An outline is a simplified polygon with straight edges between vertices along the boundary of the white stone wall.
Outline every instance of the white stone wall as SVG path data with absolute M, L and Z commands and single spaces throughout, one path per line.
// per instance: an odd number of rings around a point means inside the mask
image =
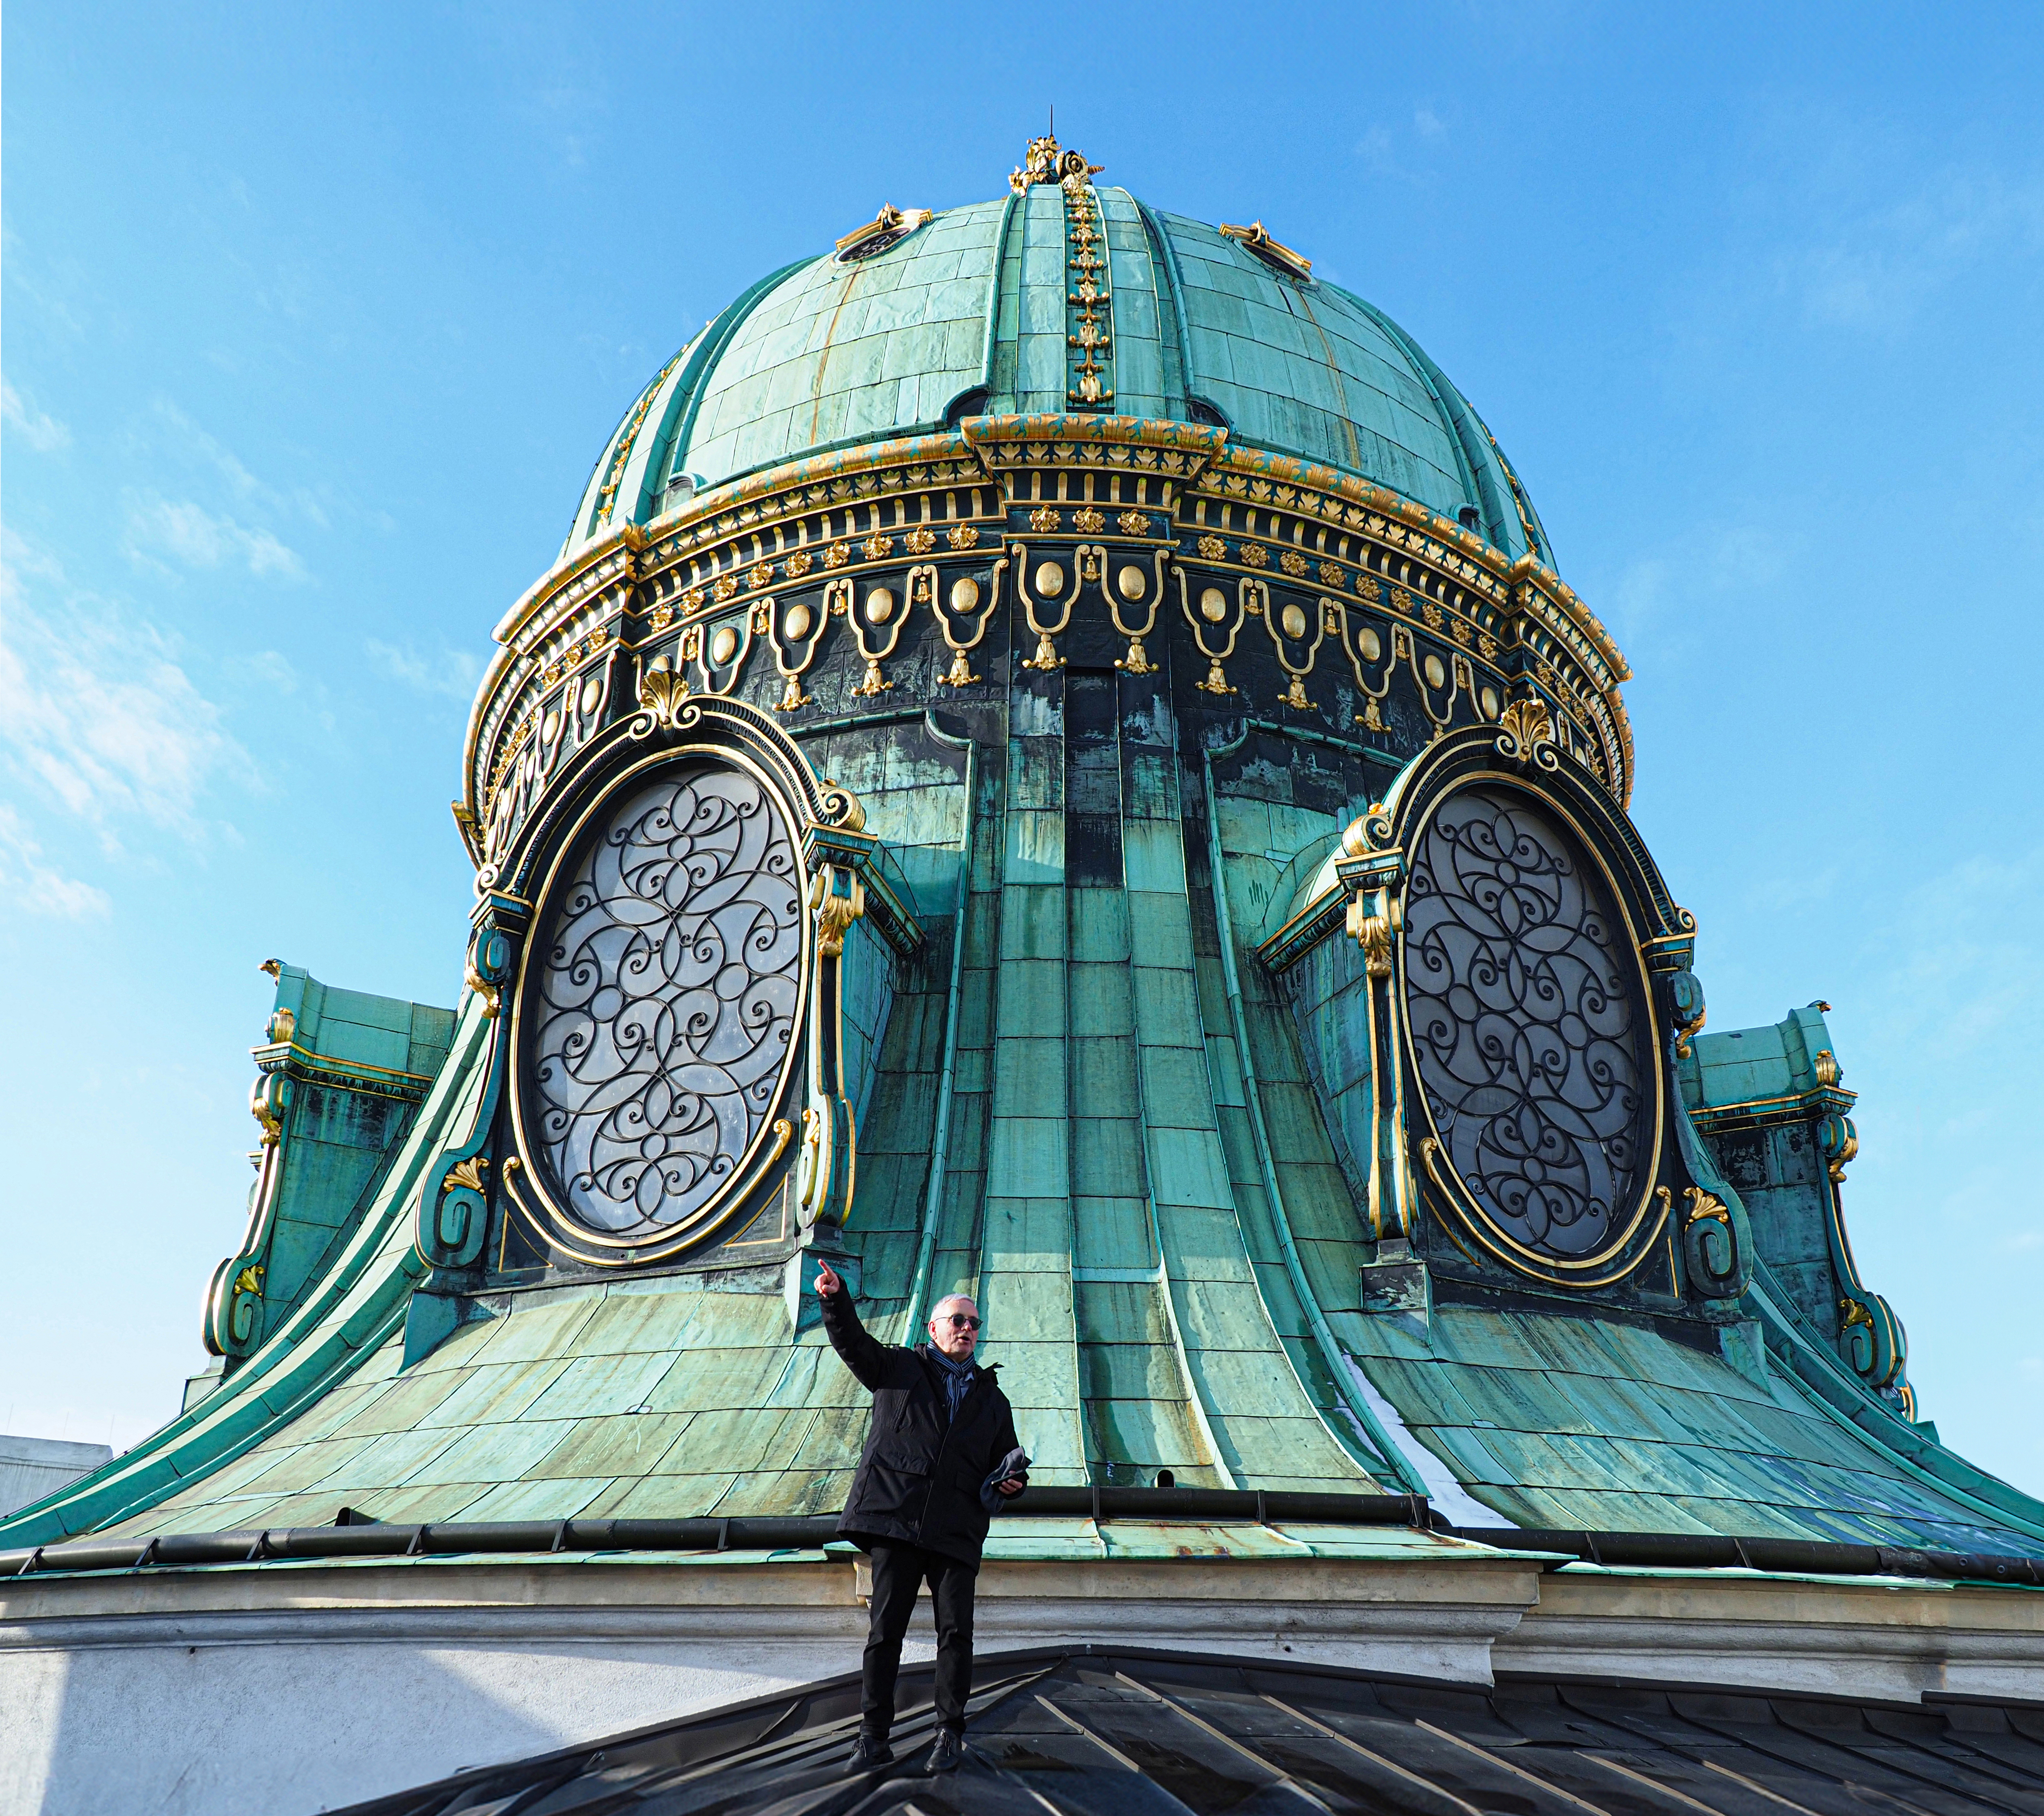
M 144 1809 L 165 1816 L 295 1816 L 855 1671 L 864 1635 L 864 1561 L 811 1557 L 659 1565 L 619 1561 L 279 1565 L 0 1582 L 0 1816 L 78 1816 Z M 1918 1583 L 1765 1577 L 1749 1572 L 1542 1572 L 1538 1560 L 1467 1553 L 1436 1560 L 1317 1559 L 1299 1563 L 1220 1557 L 989 1562 L 981 1579 L 977 1629 L 981 1656 L 1080 1640 L 1489 1682 L 1493 1668 L 1793 1688 L 1907 1700 L 1928 1689 L 2044 1698 L 2044 1594 Z M 927 1659 L 933 1637 L 926 1612 L 911 1630 L 907 1656 Z
M 60 1489 L 110 1460 L 113 1452 L 106 1445 L 0 1435 L 0 1514 L 10 1513 Z

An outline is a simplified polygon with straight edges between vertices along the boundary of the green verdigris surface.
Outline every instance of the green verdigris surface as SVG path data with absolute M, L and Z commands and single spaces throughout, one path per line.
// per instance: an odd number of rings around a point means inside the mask
M 2024 1549 L 2040 1534 L 2038 1509 L 1919 1437 L 1914 1454 L 1836 1379 L 1785 1346 L 1792 1321 L 1756 1296 L 1751 1333 L 1710 1349 L 1619 1319 L 1441 1303 L 1427 1318 L 1363 1311 L 1356 1214 L 1291 1020 L 1250 949 L 1305 849 L 1337 831 L 1351 803 L 1224 800 L 1217 821 L 1248 1053 L 1237 1043 L 1207 856 L 1188 843 L 1174 764 L 1137 752 L 1122 827 L 1125 883 L 1074 882 L 1058 804 L 1073 781 L 1022 726 L 1001 765 L 978 772 L 969 816 L 955 756 L 882 754 L 852 781 L 938 906 L 945 862 L 966 881 L 948 1166 L 932 1195 L 928 1168 L 956 916 L 929 914 L 927 953 L 899 973 L 862 1142 L 862 1196 L 849 1237 L 876 1326 L 905 1329 L 927 1204 L 939 1212 L 924 1293 L 974 1292 L 1043 1481 L 1145 1480 L 1169 1466 L 1182 1482 L 1358 1489 L 1402 1485 L 1396 1465 L 1452 1479 L 1505 1518 L 1527 1524 L 1794 1535 L 1968 1549 Z M 458 1133 L 476 1089 L 483 1019 L 468 998 L 450 1057 L 362 1223 L 304 1305 L 209 1400 L 67 1493 L 8 1522 L 16 1543 L 100 1526 L 137 1533 L 327 1522 L 345 1505 L 390 1522 L 827 1511 L 839 1505 L 864 1430 L 865 1399 L 811 1327 L 792 1329 L 782 1294 L 740 1269 L 500 1294 L 422 1361 L 402 1368 L 403 1304 L 419 1274 L 408 1202 L 427 1150 Z M 1255 1154 L 1247 1083 L 1252 1079 L 1282 1192 L 1273 1204 Z M 1331 1367 L 1295 1283 L 1302 1279 L 1336 1346 Z M 1358 1420 L 1358 1398 L 1388 1414 L 1374 1432 Z M 1302 1271 L 1287 1269 L 1280 1219 Z
M 1062 197 L 1055 184 L 1005 199 L 944 210 L 882 258 L 845 264 L 817 256 L 763 279 L 673 359 L 622 421 L 590 476 L 563 555 L 627 522 L 646 523 L 668 505 L 670 480 L 683 474 L 706 487 L 833 447 L 939 429 L 959 415 L 1055 413 L 1066 409 L 1068 274 Z M 1124 189 L 1097 188 L 1112 301 L 1116 410 L 1152 418 L 1224 420 L 1237 443 L 1304 458 L 1374 480 L 1449 516 L 1473 506 L 1488 540 L 1514 556 L 1531 548 L 1552 565 L 1544 533 L 1469 402 L 1402 331 L 1369 303 L 1331 283 L 1302 290 L 1214 226 L 1147 208 Z
M 1942 1448 L 1907 1389 L 1900 1323 L 1853 1267 L 1836 1188 L 1854 1140 L 1820 1012 L 1689 1042 L 1675 1069 L 1693 1192 L 1758 1251 L 1720 1300 L 1695 1303 L 1673 1251 L 1602 1298 L 1491 1268 L 1432 1230 L 1416 1259 L 1366 1233 L 1360 1144 L 1383 1085 L 1358 1029 L 1358 956 L 1322 861 L 1426 749 L 1529 752 L 1537 714 L 1573 711 L 1552 662 L 1592 656 L 1581 617 L 1524 617 L 1539 524 L 1469 405 L 1397 328 L 1335 286 L 1295 282 L 1234 237 L 1097 189 L 1117 420 L 1069 414 L 1079 192 L 1041 182 L 1002 202 L 943 212 L 871 260 L 807 259 L 756 284 L 667 366 L 627 413 L 578 507 L 562 587 L 506 624 L 500 785 L 533 781 L 540 747 L 577 714 L 590 750 L 679 735 L 678 637 L 793 609 L 825 623 L 824 575 L 889 579 L 913 624 L 882 681 L 835 635 L 799 719 L 763 659 L 720 710 L 775 728 L 779 758 L 850 789 L 916 938 L 889 947 L 868 916 L 843 931 L 842 1045 L 858 1164 L 844 1256 L 875 1329 L 906 1338 L 942 1293 L 973 1294 L 1039 1481 L 1431 1492 L 1470 1522 L 1788 1536 L 2032 1553 L 2044 1540 L 2044 1508 Z M 304 1088 L 278 1125 L 281 1160 L 213 1315 L 232 1359 L 221 1385 L 121 1459 L 0 1525 L 5 1541 L 325 1523 L 344 1507 L 390 1522 L 828 1512 L 841 1504 L 867 1413 L 795 1287 L 813 1262 L 777 1175 L 700 1250 L 605 1275 L 520 1242 L 504 1208 L 512 1147 L 478 1112 L 517 985 L 506 967 L 457 1016 L 329 990 L 286 969 L 264 1074 Z M 799 547 L 724 482 L 824 449 L 1032 412 L 1026 460 L 999 471 L 968 438 L 900 457 L 963 473 L 804 476 Z M 1095 590 L 1048 657 L 1009 592 L 969 655 L 933 614 L 937 560 L 986 600 L 1025 535 Z M 697 585 L 628 571 L 682 474 L 713 489 L 687 532 Z M 460 1150 L 480 1221 L 428 1270 L 418 1207 Z M 1118 612 L 1170 562 L 1213 582 L 1214 616 L 1178 591 L 1143 659 Z M 1353 611 L 1377 647 L 1348 651 L 1281 696 L 1278 661 Z M 465 818 L 492 942 L 532 910 L 484 860 L 482 793 Z M 372 1073 L 408 1107 L 338 1139 L 313 1091 L 368 1091 Z M 1293 916 L 1333 908 L 1335 932 L 1282 980 L 1258 950 Z M 1218 420 L 1262 462 L 1187 501 Z M 1187 641 L 1257 600 L 1228 671 Z M 1427 511 L 1325 489 L 1335 474 L 1362 474 Z M 1472 660 L 1514 697 L 1479 708 Z M 1575 785 L 1613 789 L 1612 758 Z
M 272 963 L 278 987 L 266 1045 L 255 1050 L 260 1072 L 251 1104 L 262 1131 L 247 1227 L 240 1250 L 220 1262 L 208 1295 L 205 1339 L 230 1373 L 266 1335 L 289 1318 L 360 1222 L 385 1165 L 412 1125 L 418 1104 L 446 1057 L 455 1027 L 451 1011 L 328 987 L 298 968 Z

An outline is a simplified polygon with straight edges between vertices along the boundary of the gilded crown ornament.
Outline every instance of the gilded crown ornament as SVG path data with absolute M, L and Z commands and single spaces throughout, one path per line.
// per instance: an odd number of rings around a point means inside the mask
M 1062 149 L 1052 133 L 1029 140 L 1024 163 L 1012 171 L 1009 179 L 1011 190 L 1018 195 L 1035 184 L 1066 182 L 1075 177 L 1082 180 L 1103 170 L 1105 167 L 1089 163 L 1083 154 L 1075 150 Z

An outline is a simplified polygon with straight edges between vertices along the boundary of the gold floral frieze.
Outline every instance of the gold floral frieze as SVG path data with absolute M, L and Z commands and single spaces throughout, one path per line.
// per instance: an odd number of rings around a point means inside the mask
M 957 429 L 817 455 L 699 494 L 647 527 L 628 523 L 578 550 L 528 592 L 497 628 L 501 643 L 472 712 L 464 767 L 475 784 L 465 808 L 473 813 L 529 733 L 521 723 L 546 678 L 587 658 L 593 619 L 617 625 L 636 601 L 638 636 L 656 635 L 744 594 L 764 598 L 778 585 L 898 560 L 998 546 L 1012 524 L 1038 536 L 1162 537 L 1201 562 L 1358 601 L 1442 636 L 1448 648 L 1493 668 L 1514 648 L 1579 735 L 1580 751 L 1623 800 L 1631 790 L 1633 740 L 1618 686 L 1631 673 L 1604 626 L 1559 579 L 1530 555 L 1512 559 L 1467 528 L 1372 482 L 1307 460 L 1238 447 L 1220 428 L 1097 412 L 969 418 Z

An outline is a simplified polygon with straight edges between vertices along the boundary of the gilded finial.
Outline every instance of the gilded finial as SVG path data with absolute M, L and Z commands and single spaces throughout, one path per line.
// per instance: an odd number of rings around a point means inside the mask
M 1082 152 L 1061 148 L 1053 134 L 1048 133 L 1029 140 L 1024 163 L 1012 171 L 1009 180 L 1012 191 L 1020 195 L 1034 184 L 1062 182 L 1074 178 L 1082 179 L 1102 171 L 1105 167 L 1089 163 Z

